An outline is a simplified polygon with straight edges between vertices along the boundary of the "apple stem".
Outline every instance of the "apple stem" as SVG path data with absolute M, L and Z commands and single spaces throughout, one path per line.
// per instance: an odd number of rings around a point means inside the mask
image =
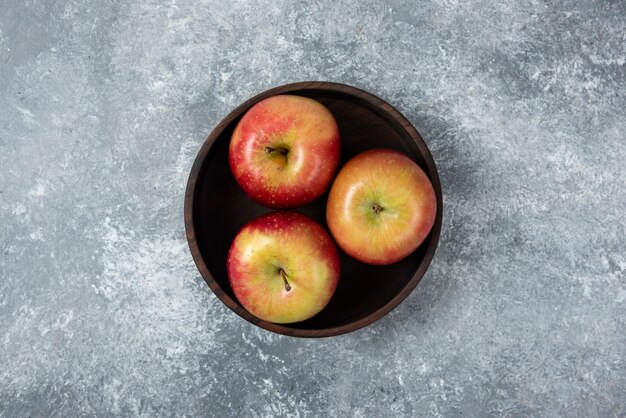
M 290 291 L 291 289 L 291 287 L 287 279 L 287 275 L 285 271 L 281 268 L 279 268 L 279 273 L 280 273 L 285 285 L 285 289 L 286 291 Z
M 376 215 L 377 215 L 385 209 L 377 203 L 375 203 L 372 205 L 372 209 Z
M 268 154 L 275 152 L 281 155 L 287 155 L 289 151 L 288 149 L 279 147 L 275 148 L 269 147 L 265 147 L 265 153 Z

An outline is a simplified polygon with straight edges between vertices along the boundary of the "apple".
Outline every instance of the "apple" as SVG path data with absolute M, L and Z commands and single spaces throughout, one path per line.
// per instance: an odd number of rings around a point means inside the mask
M 338 252 L 329 234 L 313 219 L 303 214 L 291 211 L 278 211 L 257 217 L 245 225 L 237 234 L 229 250 L 227 261 L 227 272 L 230 284 L 238 301 L 251 313 L 261 319 L 276 323 L 290 323 L 303 321 L 312 317 L 321 311 L 329 302 L 336 289 L 340 271 L 340 262 Z
M 437 209 L 436 196 L 429 178 L 417 164 L 404 154 L 388 149 L 374 149 L 362 153 L 348 161 L 339 172 L 331 188 L 327 204 L 326 215 L 329 228 L 338 245 L 350 256 L 368 264 L 384 265 L 396 262 L 404 258 L 418 248 L 428 235 L 434 223 Z
M 309 203 L 321 196 L 328 188 L 336 172 L 339 163 L 340 143 L 338 126 L 331 112 L 322 104 L 312 99 L 293 95 L 277 95 L 258 102 L 247 111 L 237 125 L 232 135 L 229 147 L 229 161 L 232 172 L 238 184 L 252 199 L 263 205 L 274 208 L 296 207 Z

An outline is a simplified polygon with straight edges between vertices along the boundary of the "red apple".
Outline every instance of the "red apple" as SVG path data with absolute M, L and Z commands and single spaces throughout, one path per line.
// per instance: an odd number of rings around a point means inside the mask
M 417 164 L 405 155 L 395 151 L 386 149 L 374 149 L 360 154 L 348 161 L 338 174 L 331 188 L 327 204 L 326 215 L 329 228 L 339 246 L 349 255 L 368 264 L 391 264 L 404 258 L 414 251 L 427 237 L 434 223 L 437 208 L 435 192 L 429 178 Z
M 327 305 L 336 289 L 340 271 L 340 264 L 338 252 L 330 236 L 320 225 L 308 216 L 293 211 L 280 211 L 264 215 L 252 220 L 241 229 L 232 243 L 227 260 L 227 270 L 230 283 L 237 299 L 249 312 L 261 319 L 276 323 L 290 323 L 302 321 L 312 317 L 318 313 Z
M 281 208 L 301 206 L 318 198 L 326 191 L 333 178 L 338 166 L 340 147 L 338 126 L 333 116 L 327 108 L 313 99 L 291 95 L 278 95 L 260 101 L 246 112 L 236 127 L 231 138 L 229 149 L 229 161 L 231 169 L 238 184 L 255 201 L 268 207 Z

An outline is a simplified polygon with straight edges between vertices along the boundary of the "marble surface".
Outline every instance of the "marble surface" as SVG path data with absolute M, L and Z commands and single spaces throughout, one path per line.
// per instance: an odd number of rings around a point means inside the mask
M 0 0 L 0 417 L 145 416 L 443 416 L 625 417 L 626 411 L 626 3 L 622 1 L 379 1 L 369 0 L 293 2 L 289 1 L 71 0 Z M 330 339 L 305 340 L 282 337 L 255 328 L 227 310 L 202 281 L 187 250 L 182 215 L 185 181 L 196 153 L 211 128 L 237 104 L 271 86 L 308 79 L 339 81 L 367 89 L 394 104 L 414 123 L 429 145 L 440 170 L 445 204 L 442 241 L 429 272 L 407 300 L 383 320 L 358 332 Z

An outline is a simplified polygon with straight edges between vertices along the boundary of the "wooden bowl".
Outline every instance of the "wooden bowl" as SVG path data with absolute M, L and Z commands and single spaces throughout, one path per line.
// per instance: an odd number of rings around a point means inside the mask
M 184 212 L 187 238 L 193 258 L 202 276 L 216 296 L 227 306 L 241 317 L 262 328 L 285 335 L 301 337 L 326 337 L 350 332 L 375 322 L 393 309 L 408 296 L 424 275 L 431 261 L 438 243 L 442 222 L 442 191 L 435 163 L 424 141 L 409 121 L 391 105 L 370 93 L 347 85 L 325 82 L 300 82 L 273 88 L 255 96 L 237 107 L 216 126 L 201 148 L 190 173 L 186 191 Z M 235 181 L 228 164 L 228 151 L 231 134 L 242 115 L 257 102 L 270 96 L 287 93 L 313 98 L 327 106 L 339 123 L 341 142 L 341 165 L 360 152 L 373 148 L 383 147 L 403 152 L 419 164 L 430 178 L 436 192 L 438 209 L 434 227 L 425 242 L 413 253 L 402 261 L 386 266 L 372 266 L 361 263 L 341 252 L 341 274 L 336 292 L 327 307 L 312 319 L 292 324 L 276 324 L 261 320 L 251 314 L 237 301 L 229 284 L 226 269 L 227 252 L 238 230 L 253 217 L 272 211 L 249 199 Z M 312 204 L 296 209 L 311 216 L 325 227 L 326 194 Z

